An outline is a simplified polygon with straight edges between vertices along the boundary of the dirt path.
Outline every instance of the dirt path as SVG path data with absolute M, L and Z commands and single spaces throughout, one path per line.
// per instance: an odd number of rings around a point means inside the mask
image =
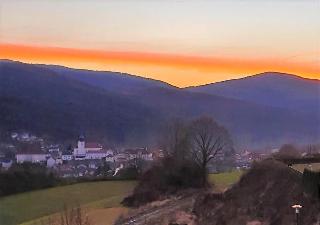
M 116 225 L 143 225 L 154 224 L 152 225 L 161 224 L 166 224 L 170 222 L 170 220 L 176 220 L 177 212 L 182 211 L 187 213 L 191 213 L 192 207 L 194 203 L 195 199 L 195 195 L 187 195 L 189 196 L 184 196 L 170 199 L 147 206 L 129 212 L 127 217 L 117 222 Z

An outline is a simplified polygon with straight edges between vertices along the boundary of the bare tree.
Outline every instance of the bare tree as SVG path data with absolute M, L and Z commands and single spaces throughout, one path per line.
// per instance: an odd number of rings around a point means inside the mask
M 49 217 L 45 219 L 41 219 L 40 221 L 36 221 L 33 225 L 92 225 L 90 222 L 88 217 L 80 205 L 75 206 L 77 207 L 68 208 L 65 204 L 63 210 L 60 214 L 60 220 L 55 216 L 49 216 Z
M 228 131 L 223 127 L 218 125 L 212 118 L 208 117 L 201 117 L 193 122 L 191 125 L 191 136 L 192 148 L 191 150 L 193 158 L 198 165 L 201 169 L 203 178 L 202 177 L 203 185 L 206 185 L 207 181 L 207 167 L 210 161 L 214 159 L 225 152 L 229 149 L 231 149 L 232 143 Z
M 65 204 L 63 212 L 61 212 L 60 217 L 60 225 L 91 225 L 91 224 L 88 217 L 84 212 L 80 205 L 77 206 L 73 208 L 68 208 Z
M 183 160 L 189 157 L 190 149 L 190 140 L 189 135 L 190 137 L 189 127 L 187 122 L 181 119 L 174 119 L 168 123 L 163 136 L 162 141 L 162 145 L 165 151 L 165 154 L 176 159 Z
M 309 157 L 316 156 L 317 154 L 317 149 L 315 145 L 309 144 L 307 147 L 307 153 Z

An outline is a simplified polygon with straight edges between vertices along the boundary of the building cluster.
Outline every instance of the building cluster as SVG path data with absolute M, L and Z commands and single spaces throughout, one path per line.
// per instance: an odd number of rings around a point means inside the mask
M 11 137 L 13 141 L 14 140 L 21 142 L 34 142 L 38 141 L 39 142 L 43 142 L 43 139 L 31 134 L 27 132 L 23 132 L 19 133 L 18 132 L 15 132 L 11 133 Z
M 252 152 L 247 150 L 243 150 L 235 154 L 235 163 L 237 168 L 240 169 L 247 169 L 251 167 L 252 162 L 256 161 L 260 161 L 269 157 L 270 155 L 271 154 L 256 152 Z
M 41 146 L 38 142 L 34 143 L 34 142 L 19 147 L 15 154 L 15 160 L 10 160 L 2 162 L 2 167 L 9 168 L 14 163 L 20 164 L 25 162 L 34 163 L 39 163 L 45 165 L 50 169 L 55 170 L 61 177 L 68 177 L 72 176 L 75 177 L 89 175 L 95 175 L 97 169 L 107 164 L 112 169 L 128 167 L 139 160 L 145 162 L 151 162 L 164 156 L 162 150 L 156 150 L 150 151 L 146 148 L 115 149 L 107 148 L 98 143 L 90 142 L 86 142 L 84 136 L 80 136 L 75 148 L 61 149 L 59 145 L 50 145 L 45 147 Z

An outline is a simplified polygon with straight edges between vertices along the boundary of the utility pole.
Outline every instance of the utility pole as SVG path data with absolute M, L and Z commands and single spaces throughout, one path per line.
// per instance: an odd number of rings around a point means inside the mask
M 300 209 L 303 207 L 301 205 L 295 204 L 297 205 L 293 205 L 292 208 L 295 209 L 296 219 L 296 225 L 299 225 L 299 217 Z

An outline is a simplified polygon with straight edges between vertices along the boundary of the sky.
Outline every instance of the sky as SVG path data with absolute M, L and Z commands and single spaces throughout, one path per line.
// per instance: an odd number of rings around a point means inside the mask
M 179 87 L 183 87 L 204 84 L 242 77 L 268 71 L 275 71 L 296 74 L 303 77 L 320 79 L 320 0 L 314 0 L 206 0 L 105 0 L 0 0 L 0 58 L 32 63 L 57 64 L 77 68 L 125 72 L 164 81 Z

